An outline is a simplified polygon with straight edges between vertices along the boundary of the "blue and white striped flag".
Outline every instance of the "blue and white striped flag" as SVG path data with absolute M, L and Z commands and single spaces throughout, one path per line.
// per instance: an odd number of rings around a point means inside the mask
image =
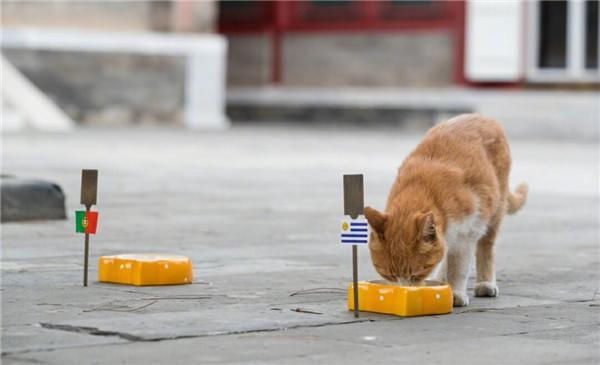
M 346 216 L 341 222 L 341 231 L 340 236 L 342 244 L 361 245 L 366 245 L 368 242 L 369 228 L 368 223 L 365 217 L 360 215 L 355 219 L 350 218 L 352 217 Z

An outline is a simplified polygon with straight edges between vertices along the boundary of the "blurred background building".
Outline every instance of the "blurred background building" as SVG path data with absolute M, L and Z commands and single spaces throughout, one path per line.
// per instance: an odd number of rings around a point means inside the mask
M 288 86 L 433 86 L 462 85 L 481 82 L 508 83 L 521 85 L 546 82 L 559 83 L 577 83 L 598 82 L 598 1 L 591 0 L 507 2 L 415 1 L 341 1 L 278 1 L 219 1 L 218 30 L 227 36 L 230 44 L 228 78 L 230 85 L 254 85 L 277 84 Z
M 285 94 L 286 90 L 303 89 L 339 92 L 351 88 L 368 88 L 368 94 L 397 89 L 394 100 L 410 99 L 405 90 L 434 90 L 445 94 L 455 90 L 502 89 L 597 90 L 600 83 L 598 51 L 599 46 L 598 0 L 486 2 L 482 1 L 347 1 L 173 1 L 123 2 L 6 1 L 2 3 L 2 23 L 5 30 L 34 29 L 43 33 L 61 30 L 108 32 L 116 37 L 123 33 L 200 34 L 220 34 L 227 39 L 226 74 L 229 114 L 233 119 L 254 118 L 261 113 L 239 107 L 245 103 L 264 104 L 269 97 L 280 100 L 300 100 L 304 94 Z M 3 42 L 3 55 L 77 122 L 91 124 L 162 123 L 181 124 L 183 119 L 186 88 L 186 62 L 179 56 L 106 51 L 99 53 L 77 50 L 39 49 Z M 469 100 L 458 98 L 444 104 L 447 113 L 477 109 Z M 437 96 L 416 94 L 412 99 L 439 100 Z M 327 99 L 328 94 L 315 95 L 316 102 Z M 273 118 L 286 118 L 290 115 L 279 114 Z M 347 100 L 364 100 L 354 96 Z M 276 94 L 273 87 L 283 91 Z

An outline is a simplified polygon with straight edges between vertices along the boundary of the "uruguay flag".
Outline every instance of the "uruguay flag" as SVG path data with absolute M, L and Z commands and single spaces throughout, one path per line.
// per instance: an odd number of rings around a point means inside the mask
M 350 218 L 352 217 L 346 216 L 341 222 L 341 236 L 340 236 L 342 244 L 360 245 L 366 245 L 368 242 L 369 227 L 366 218 L 361 215 L 354 219 Z

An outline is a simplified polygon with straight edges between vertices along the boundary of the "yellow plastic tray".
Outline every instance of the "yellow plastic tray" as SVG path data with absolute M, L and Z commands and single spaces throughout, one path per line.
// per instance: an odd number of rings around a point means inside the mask
M 98 268 L 98 280 L 101 282 L 108 282 L 134 285 L 138 286 L 151 285 L 161 285 L 190 284 L 192 281 L 192 264 L 190 259 L 184 256 L 164 254 L 122 254 L 124 255 L 105 256 L 99 257 Z
M 363 282 L 358 282 L 359 294 L 359 310 L 363 311 L 395 315 L 403 317 L 451 313 L 453 308 L 453 296 L 451 288 L 448 284 L 439 282 L 427 281 L 426 286 L 416 287 L 399 286 L 391 284 L 387 284 L 382 281 Z M 349 310 L 354 310 L 353 285 L 352 283 L 348 286 L 347 304 Z

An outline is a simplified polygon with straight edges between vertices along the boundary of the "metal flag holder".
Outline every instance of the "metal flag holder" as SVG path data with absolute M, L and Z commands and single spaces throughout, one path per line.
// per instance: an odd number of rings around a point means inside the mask
M 363 174 L 355 174 L 353 175 L 343 175 L 344 199 L 344 214 L 349 216 L 354 219 L 363 214 L 364 205 Z M 358 291 L 358 270 L 357 245 L 353 243 L 352 248 L 353 285 L 354 311 L 355 318 L 359 318 Z
M 91 206 L 96 204 L 97 194 L 97 190 L 98 170 L 83 169 L 81 177 L 81 192 L 80 203 L 86 207 L 86 213 L 90 212 Z M 89 233 L 85 233 L 84 246 L 84 260 L 83 283 L 84 288 L 88 286 L 88 272 L 89 250 Z

